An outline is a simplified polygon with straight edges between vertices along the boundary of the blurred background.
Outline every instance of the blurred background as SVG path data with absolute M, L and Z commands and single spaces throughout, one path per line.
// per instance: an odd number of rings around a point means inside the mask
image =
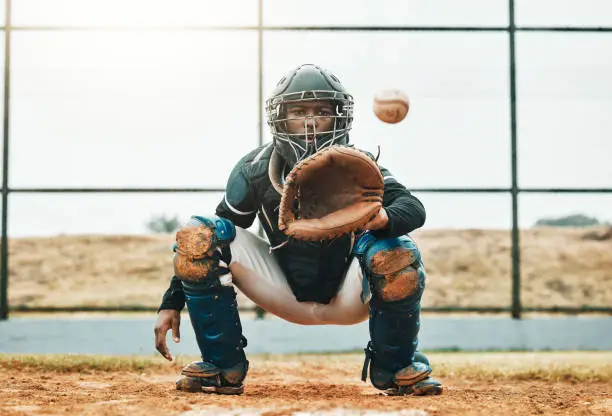
M 175 228 L 193 214 L 211 214 L 222 197 L 227 175 L 245 153 L 270 140 L 261 105 L 282 75 L 301 63 L 315 63 L 332 71 L 355 97 L 356 114 L 351 139 L 356 146 L 375 152 L 381 147 L 380 162 L 423 201 L 428 213 L 426 226 L 414 234 L 424 253 L 429 282 L 423 304 L 428 311 L 506 311 L 516 317 L 527 311 L 612 312 L 612 37 L 612 3 L 606 0 L 387 0 L 383 2 L 360 0 L 227 0 L 223 2 L 203 0 L 5 0 L 0 2 L 4 69 L 3 254 L 0 301 L 4 319 L 10 311 L 155 310 L 172 274 L 170 246 Z M 384 125 L 372 114 L 373 93 L 384 88 L 402 88 L 410 97 L 411 111 L 402 124 Z M 242 297 L 243 308 L 253 307 Z

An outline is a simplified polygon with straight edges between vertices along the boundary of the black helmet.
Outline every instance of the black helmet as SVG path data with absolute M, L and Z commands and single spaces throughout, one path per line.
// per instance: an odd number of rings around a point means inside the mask
M 266 109 L 267 121 L 273 136 L 274 148 L 290 166 L 311 155 L 323 148 L 335 144 L 348 144 L 349 139 L 348 133 L 352 126 L 353 116 L 353 97 L 348 93 L 336 76 L 324 69 L 312 64 L 304 64 L 291 71 L 280 80 L 266 103 Z M 334 110 L 333 125 L 329 131 L 315 132 L 315 142 L 309 142 L 304 139 L 303 133 L 296 134 L 288 132 L 286 122 L 286 105 L 305 101 L 328 101 Z

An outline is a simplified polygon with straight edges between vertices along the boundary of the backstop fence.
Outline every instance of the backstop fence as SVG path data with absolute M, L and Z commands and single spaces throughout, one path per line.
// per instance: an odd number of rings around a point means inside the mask
M 132 31 L 216 31 L 249 32 L 257 34 L 257 51 L 256 78 L 258 82 L 258 144 L 264 143 L 263 130 L 263 102 L 264 34 L 274 32 L 311 33 L 317 32 L 368 33 L 378 32 L 453 33 L 477 32 L 485 36 L 492 33 L 504 34 L 507 40 L 509 92 L 507 103 L 509 111 L 509 122 L 511 183 L 504 187 L 430 187 L 410 188 L 416 193 L 447 193 L 500 194 L 509 196 L 511 203 L 511 304 L 507 307 L 470 307 L 450 306 L 425 308 L 425 310 L 447 312 L 506 312 L 519 319 L 522 313 L 535 311 L 575 313 L 586 312 L 612 313 L 612 306 L 540 307 L 524 307 L 521 301 L 521 268 L 519 228 L 519 195 L 528 193 L 537 194 L 612 194 L 612 188 L 606 187 L 579 188 L 571 187 L 521 187 L 518 182 L 517 115 L 517 101 L 516 34 L 523 32 L 570 32 L 575 33 L 596 32 L 608 37 L 612 27 L 577 26 L 525 26 L 515 24 L 515 0 L 507 0 L 507 24 L 496 26 L 424 26 L 410 25 L 376 26 L 364 25 L 318 26 L 302 25 L 280 26 L 267 25 L 263 23 L 264 0 L 257 0 L 257 24 L 243 26 L 229 25 L 149 26 L 145 27 L 81 25 L 19 25 L 12 22 L 13 8 L 19 1 L 5 0 L 4 49 L 4 73 L 2 211 L 2 230 L 0 260 L 0 319 L 7 319 L 10 310 L 23 311 L 129 311 L 154 309 L 149 307 L 12 307 L 8 304 L 9 276 L 9 252 L 8 223 L 10 215 L 10 197 L 15 194 L 104 193 L 191 193 L 224 192 L 222 187 L 11 187 L 9 166 L 12 160 L 9 146 L 11 134 L 11 57 L 17 52 L 12 42 L 13 34 L 21 32 L 35 32 L 39 33 L 63 31 L 79 32 Z M 379 8 L 390 7 L 384 2 L 377 2 Z

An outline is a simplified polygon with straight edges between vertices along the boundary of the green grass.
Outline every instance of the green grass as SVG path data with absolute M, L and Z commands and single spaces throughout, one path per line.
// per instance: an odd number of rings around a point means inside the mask
M 461 377 L 473 379 L 490 381 L 501 380 L 539 380 L 553 382 L 565 381 L 576 382 L 612 382 L 612 352 L 505 352 L 471 353 L 444 353 L 430 354 L 436 375 L 440 377 Z
M 433 364 L 435 377 L 446 378 L 456 378 L 483 381 L 537 380 L 552 382 L 612 382 L 612 351 L 597 352 L 429 352 L 428 356 Z M 171 363 L 158 356 L 126 356 L 68 355 L 20 355 L 0 354 L 0 370 L 6 370 L 26 372 L 43 372 L 80 373 L 125 371 L 130 372 L 176 372 L 185 364 L 198 358 L 194 356 L 179 356 Z M 260 364 L 264 366 L 298 361 L 301 365 L 312 365 L 345 371 L 354 367 L 356 372 L 360 371 L 363 360 L 363 352 L 335 354 L 250 354 L 249 359 L 254 370 Z
M 17 371 L 31 371 L 62 372 L 66 373 L 75 372 L 82 372 L 103 371 L 107 372 L 120 371 L 129 371 L 160 370 L 178 365 L 178 361 L 171 363 L 167 362 L 161 358 L 138 356 L 126 357 L 108 356 L 86 355 L 24 355 L 0 354 L 0 369 L 9 369 Z

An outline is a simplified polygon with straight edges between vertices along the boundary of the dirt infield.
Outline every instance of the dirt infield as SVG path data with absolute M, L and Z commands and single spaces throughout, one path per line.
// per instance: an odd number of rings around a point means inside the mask
M 0 412 L 3 416 L 34 415 L 195 415 L 357 415 L 361 414 L 432 415 L 504 415 L 508 414 L 587 415 L 612 415 L 612 353 L 429 354 L 433 361 L 438 362 L 436 373 L 446 386 L 443 396 L 425 397 L 387 397 L 359 379 L 362 361 L 362 354 L 270 356 L 251 357 L 251 370 L 242 396 L 220 396 L 179 392 L 174 389 L 174 381 L 183 362 L 168 365 L 159 359 L 69 357 L 28 357 L 0 356 Z

